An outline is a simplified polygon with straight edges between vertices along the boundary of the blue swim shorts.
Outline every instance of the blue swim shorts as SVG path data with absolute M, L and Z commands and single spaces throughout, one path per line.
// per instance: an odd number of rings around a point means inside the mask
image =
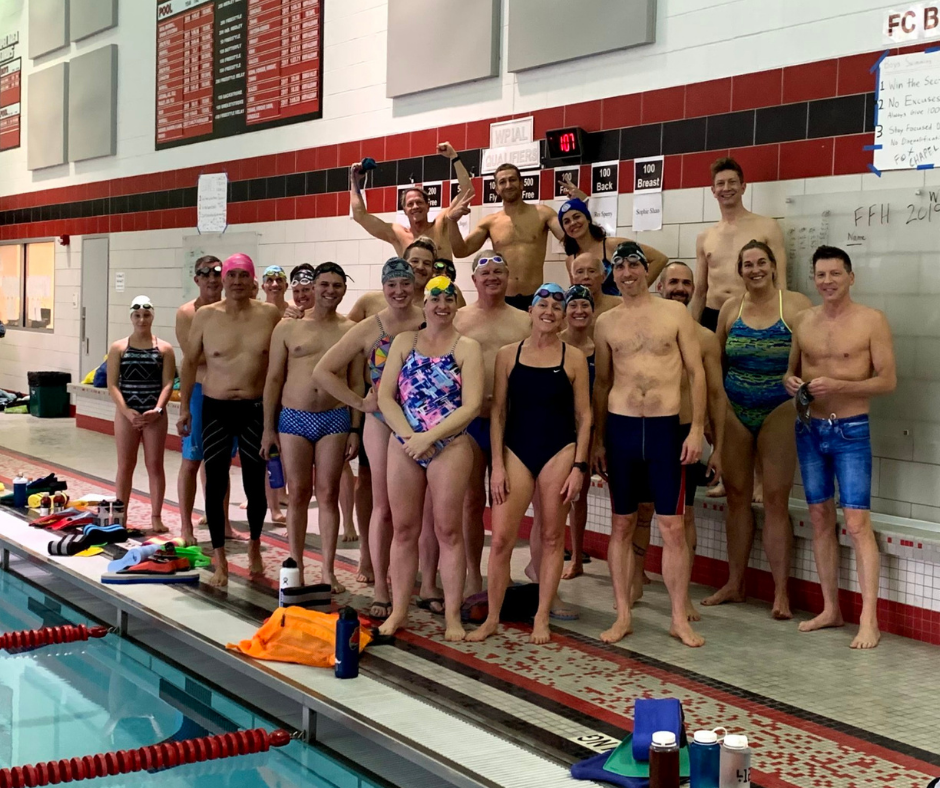
M 838 481 L 841 508 L 870 510 L 872 462 L 869 421 L 867 414 L 839 419 L 812 419 L 808 427 L 798 420 L 795 428 L 798 457 L 807 504 L 820 504 L 833 498 L 835 494 L 834 481 Z

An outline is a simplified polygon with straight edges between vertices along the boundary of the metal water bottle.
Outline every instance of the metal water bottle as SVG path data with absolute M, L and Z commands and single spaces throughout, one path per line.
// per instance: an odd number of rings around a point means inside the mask
M 751 749 L 749 748 L 747 736 L 728 734 L 721 745 L 719 783 L 719 788 L 750 788 Z
M 351 607 L 347 606 L 341 609 L 336 624 L 335 669 L 335 676 L 342 679 L 357 678 L 359 671 L 360 626 L 357 611 Z
M 27 505 L 27 486 L 29 481 L 21 471 L 13 480 L 14 507 L 19 508 L 25 508 Z
M 269 458 L 266 463 L 269 487 L 272 489 L 280 489 L 284 487 L 285 483 L 280 455 L 276 445 L 271 445 L 269 452 Z
M 702 730 L 694 732 L 693 739 L 689 746 L 690 768 L 690 788 L 719 788 L 719 782 L 721 747 L 718 741 L 718 734 L 711 730 Z
M 300 573 L 297 563 L 293 558 L 289 557 L 283 561 L 279 578 L 279 606 L 284 607 L 283 590 L 288 589 L 299 588 L 302 584 Z

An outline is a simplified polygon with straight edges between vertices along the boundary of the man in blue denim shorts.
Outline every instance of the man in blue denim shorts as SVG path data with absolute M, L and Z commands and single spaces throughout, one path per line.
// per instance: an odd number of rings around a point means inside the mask
M 789 367 L 785 381 L 788 392 L 797 397 L 796 441 L 802 479 L 814 529 L 814 552 L 824 600 L 823 612 L 798 626 L 802 632 L 844 625 L 838 601 L 839 551 L 833 481 L 838 480 L 840 504 L 855 551 L 862 602 L 859 630 L 850 647 L 860 649 L 875 648 L 880 640 L 877 615 L 880 557 L 870 522 L 870 499 L 872 462 L 868 415 L 871 397 L 892 392 L 896 386 L 896 367 L 891 332 L 884 313 L 852 301 L 849 291 L 855 279 L 849 256 L 839 248 L 821 245 L 813 255 L 814 281 L 823 303 L 801 313 L 795 322 Z

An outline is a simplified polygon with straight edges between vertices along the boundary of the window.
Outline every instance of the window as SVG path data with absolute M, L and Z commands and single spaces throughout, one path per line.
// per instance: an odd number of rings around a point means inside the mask
M 53 329 L 54 296 L 55 250 L 53 241 L 40 243 L 0 245 L 0 318 L 6 326 L 48 330 Z

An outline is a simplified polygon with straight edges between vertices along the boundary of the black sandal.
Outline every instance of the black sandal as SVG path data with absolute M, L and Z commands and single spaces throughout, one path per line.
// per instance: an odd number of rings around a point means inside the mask
M 377 620 L 383 621 L 388 619 L 392 610 L 392 602 L 385 602 L 373 601 L 370 606 L 369 609 L 368 617 Z M 373 614 L 373 610 L 379 608 L 384 612 L 378 615 Z
M 425 598 L 417 597 L 416 605 L 419 609 L 426 610 L 436 615 L 443 615 L 445 611 L 444 602 L 444 598 Z

